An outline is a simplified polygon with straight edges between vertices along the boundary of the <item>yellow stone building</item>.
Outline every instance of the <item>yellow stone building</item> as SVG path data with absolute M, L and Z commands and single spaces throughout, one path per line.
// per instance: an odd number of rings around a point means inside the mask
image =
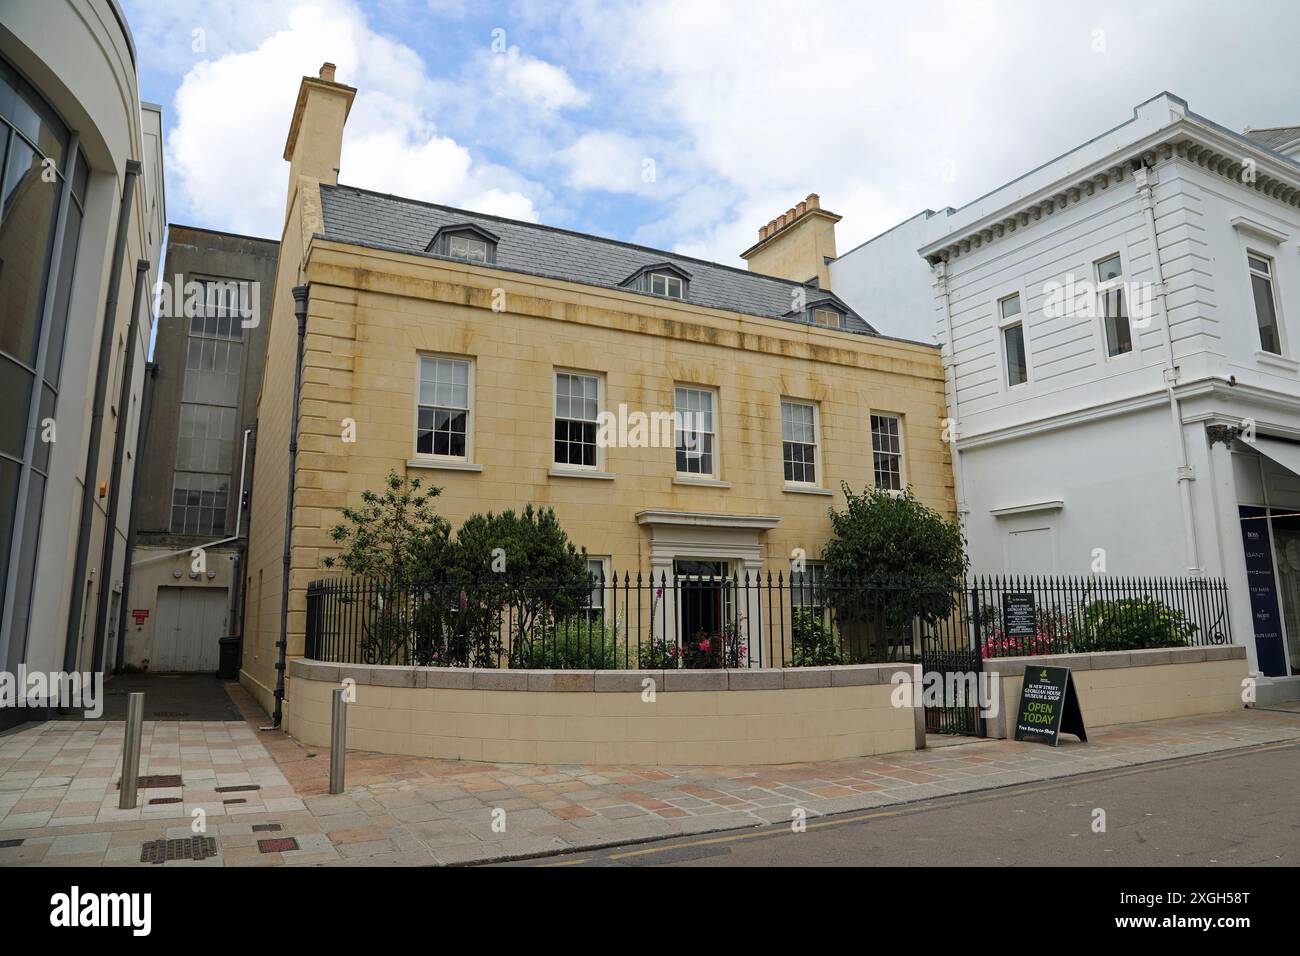
M 438 507 L 456 529 L 469 513 L 552 505 L 570 538 L 610 572 L 674 573 L 687 560 L 732 572 L 787 571 L 796 548 L 814 560 L 830 535 L 829 507 L 844 504 L 840 484 L 906 487 L 942 513 L 955 509 L 948 451 L 943 439 L 944 377 L 937 347 L 882 337 L 826 287 L 825 257 L 834 255 L 834 221 L 814 197 L 763 227 L 747 271 L 624 243 L 338 185 L 344 124 L 356 90 L 336 82 L 328 63 L 318 78 L 303 78 L 284 155 L 292 166 L 262 390 L 252 497 L 242 682 L 272 710 L 281 620 L 289 452 L 298 333 L 293 288 L 308 287 L 290 547 L 286 656 L 302 655 L 307 584 L 321 577 L 340 509 L 395 470 L 443 487 Z M 672 430 L 674 412 L 692 413 L 681 433 Z

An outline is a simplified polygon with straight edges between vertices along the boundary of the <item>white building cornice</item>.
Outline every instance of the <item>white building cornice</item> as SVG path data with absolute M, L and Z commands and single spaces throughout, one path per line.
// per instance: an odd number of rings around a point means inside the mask
M 998 240 L 1122 182 L 1136 165 L 1150 165 L 1175 158 L 1236 182 L 1268 198 L 1294 208 L 1300 208 L 1300 165 L 1262 146 L 1193 115 L 1185 115 L 1145 137 L 1116 148 L 1088 164 L 1070 169 L 1071 153 L 1055 162 L 1062 166 L 1063 174 L 1045 185 L 951 231 L 917 250 L 931 265 L 956 258 Z M 951 215 L 961 217 L 961 209 Z M 1002 187 L 1010 193 L 1012 186 Z M 996 192 L 986 198 L 995 199 Z

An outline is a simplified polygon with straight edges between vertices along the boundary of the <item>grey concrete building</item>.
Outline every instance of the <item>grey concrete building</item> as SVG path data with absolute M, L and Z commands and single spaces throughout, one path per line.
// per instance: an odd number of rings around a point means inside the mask
M 266 349 L 267 319 L 278 255 L 278 242 L 171 224 L 157 306 L 157 332 L 150 371 L 151 389 L 137 475 L 129 610 L 123 667 L 133 670 L 176 671 L 216 671 L 221 637 L 241 631 L 243 562 L 256 435 L 256 407 Z

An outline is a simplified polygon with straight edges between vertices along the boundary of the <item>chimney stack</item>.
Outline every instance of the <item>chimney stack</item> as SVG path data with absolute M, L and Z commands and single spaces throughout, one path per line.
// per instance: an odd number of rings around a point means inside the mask
M 756 244 L 741 254 L 752 271 L 801 282 L 816 278 L 821 288 L 830 289 L 828 260 L 836 257 L 834 226 L 842 217 L 821 208 L 819 195 L 811 192 L 805 199 L 760 227 Z
M 336 65 L 327 61 L 321 65 L 317 77 L 304 76 L 301 81 L 283 157 L 291 163 L 286 214 L 286 221 L 298 195 L 300 181 L 307 179 L 320 183 L 337 184 L 340 164 L 343 130 L 357 90 L 335 81 Z

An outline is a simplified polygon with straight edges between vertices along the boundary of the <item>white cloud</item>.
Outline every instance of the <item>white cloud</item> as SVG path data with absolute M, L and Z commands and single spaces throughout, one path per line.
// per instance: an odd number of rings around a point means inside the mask
M 537 11 L 529 29 L 560 28 L 561 62 L 582 61 L 586 85 L 601 91 L 601 107 L 620 117 L 637 117 L 638 132 L 670 146 L 662 154 L 683 182 L 663 208 L 663 218 L 642 232 L 675 237 L 681 248 L 729 262 L 755 240 L 757 227 L 813 191 L 845 218 L 836 231 L 843 251 L 929 206 L 961 205 L 1127 119 L 1135 105 L 1166 88 L 1187 97 L 1193 109 L 1232 127 L 1294 121 L 1299 114 L 1287 45 L 1296 28 L 1295 5 L 1261 3 L 1248 22 L 1221 3 L 1136 5 L 1104 0 L 1081 6 L 1017 0 L 961 3 L 920 1 L 904 6 L 835 0 L 800 9 L 778 0 L 641 0 L 634 6 L 575 0 L 573 11 L 552 25 L 550 12 Z M 709 217 L 689 197 L 710 186 Z
M 503 51 L 483 54 L 479 61 L 488 71 L 489 85 L 505 96 L 522 102 L 530 106 L 550 111 L 588 105 L 591 97 L 575 85 L 564 68 L 520 52 L 516 45 Z
M 437 130 L 423 105 L 436 99 L 418 53 L 371 30 L 358 8 L 342 0 L 322 0 L 290 8 L 276 28 L 245 52 L 229 52 L 189 68 L 175 97 L 175 125 L 167 137 L 170 187 L 183 189 L 193 217 L 205 225 L 279 238 L 283 222 L 287 166 L 281 157 L 301 76 L 315 74 L 324 58 L 337 64 L 337 79 L 359 88 L 345 133 L 340 182 L 425 200 L 465 206 L 536 220 L 535 202 L 547 198 L 546 190 L 501 167 L 476 160 L 468 149 Z
M 559 159 L 568 169 L 567 179 L 570 186 L 580 189 L 593 189 L 616 193 L 632 193 L 641 191 L 657 177 L 657 165 L 643 144 L 621 133 L 610 131 L 592 131 L 579 136 L 572 144 L 559 153 Z

